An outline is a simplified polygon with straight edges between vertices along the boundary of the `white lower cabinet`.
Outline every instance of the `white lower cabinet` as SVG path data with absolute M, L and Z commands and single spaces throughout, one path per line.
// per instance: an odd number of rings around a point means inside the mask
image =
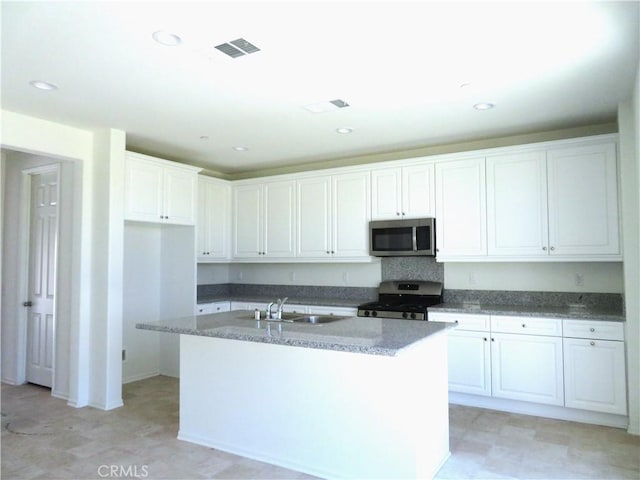
M 568 329 L 571 335 L 583 338 L 563 338 L 564 352 L 565 406 L 575 408 L 623 415 L 627 413 L 626 390 L 625 347 L 623 340 L 623 329 L 621 324 L 593 321 L 578 325 L 575 321 Z M 605 338 L 615 338 L 610 340 Z
M 324 306 L 309 306 L 309 313 L 319 315 L 325 315 L 348 316 L 357 316 L 357 308 L 344 307 Z
M 554 405 L 564 405 L 563 377 L 562 338 L 545 336 L 495 333 L 491 333 L 492 381 L 492 395 L 496 397 Z
M 429 312 L 429 321 L 453 322 L 457 324 L 456 329 L 450 331 L 448 335 L 448 349 L 449 391 L 487 396 L 491 396 L 491 351 L 489 339 L 490 335 L 490 315 L 475 315 L 448 313 L 435 313 Z
M 220 302 L 215 302 L 200 304 L 196 304 L 196 315 L 201 315 L 215 313 L 226 312 L 231 310 L 230 302 L 226 301 L 218 301 Z
M 619 415 L 627 415 L 624 325 L 618 322 L 511 316 L 429 312 L 429 321 L 456 322 L 457 328 L 449 331 L 449 391 L 458 393 L 555 406 Z M 478 402 L 481 407 L 487 403 Z

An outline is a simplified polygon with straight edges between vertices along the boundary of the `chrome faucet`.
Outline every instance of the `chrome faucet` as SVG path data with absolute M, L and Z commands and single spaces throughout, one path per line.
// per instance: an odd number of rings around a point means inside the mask
M 277 314 L 277 312 L 274 314 L 272 311 L 272 307 L 274 306 L 275 302 L 270 302 L 267 306 L 266 311 L 266 315 L 267 319 L 275 319 Z
M 282 300 L 278 299 L 277 313 L 277 318 L 280 319 L 282 318 L 283 308 L 285 303 L 288 299 L 288 297 L 283 298 Z
M 288 299 L 288 296 L 283 299 L 277 299 L 277 302 L 270 302 L 267 306 L 266 314 L 268 319 L 278 319 L 278 320 L 282 319 L 283 308 L 285 303 Z M 274 312 L 272 311 L 272 307 L 276 304 L 276 311 Z

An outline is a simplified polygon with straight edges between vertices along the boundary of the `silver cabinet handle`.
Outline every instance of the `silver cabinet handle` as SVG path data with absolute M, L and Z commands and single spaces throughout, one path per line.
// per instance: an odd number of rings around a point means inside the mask
M 542 248 L 543 251 L 546 251 L 547 249 L 546 245 L 545 247 L 544 245 Z
M 26 301 L 21 304 L 25 307 L 32 307 L 32 301 Z
M 595 342 L 593 341 L 591 341 L 590 344 L 591 346 L 595 346 Z
M 590 332 L 595 332 L 595 328 L 591 327 L 593 328 L 590 328 Z
M 555 250 L 555 247 L 551 246 L 553 247 L 550 247 L 551 252 L 552 251 Z

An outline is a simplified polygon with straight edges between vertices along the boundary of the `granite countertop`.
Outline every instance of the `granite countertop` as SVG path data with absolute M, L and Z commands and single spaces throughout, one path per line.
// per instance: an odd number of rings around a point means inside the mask
M 359 305 L 371 301 L 366 299 L 359 300 L 340 298 L 291 297 L 287 300 L 286 304 L 299 305 L 333 306 L 338 307 L 348 307 L 355 308 Z M 269 296 L 241 295 L 232 295 L 197 296 L 197 304 L 210 303 L 220 301 L 232 301 L 245 302 L 264 303 L 265 309 L 267 304 L 276 300 L 276 298 Z
M 625 315 L 620 310 L 603 308 L 570 306 L 533 306 L 511 305 L 474 304 L 466 303 L 445 303 L 429 307 L 428 311 L 433 312 L 446 312 L 472 314 L 509 315 L 525 317 L 547 317 L 567 319 L 597 320 L 604 321 L 625 322 Z
M 396 356 L 403 350 L 433 335 L 441 333 L 454 325 L 441 322 L 426 322 L 410 320 L 380 319 L 357 317 L 350 317 L 330 323 L 320 324 L 294 323 L 253 319 L 254 311 L 244 310 L 185 317 L 163 322 L 138 323 L 135 328 L 163 332 L 202 336 L 321 349 L 389 356 Z

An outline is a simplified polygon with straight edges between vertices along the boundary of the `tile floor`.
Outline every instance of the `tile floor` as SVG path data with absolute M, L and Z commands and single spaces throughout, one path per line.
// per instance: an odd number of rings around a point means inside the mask
M 161 376 L 125 385 L 123 391 L 125 407 L 108 412 L 91 408 L 75 409 L 67 406 L 65 401 L 50 397 L 50 390 L 32 385 L 16 386 L 2 385 L 1 475 L 3 480 L 24 479 L 64 479 L 137 478 L 185 480 L 205 478 L 228 479 L 311 479 L 308 475 L 177 440 L 178 418 L 178 380 Z M 533 479 L 640 479 L 640 437 L 629 435 L 623 430 L 451 405 L 450 414 L 452 456 L 438 474 L 438 479 L 500 479 L 504 478 Z

